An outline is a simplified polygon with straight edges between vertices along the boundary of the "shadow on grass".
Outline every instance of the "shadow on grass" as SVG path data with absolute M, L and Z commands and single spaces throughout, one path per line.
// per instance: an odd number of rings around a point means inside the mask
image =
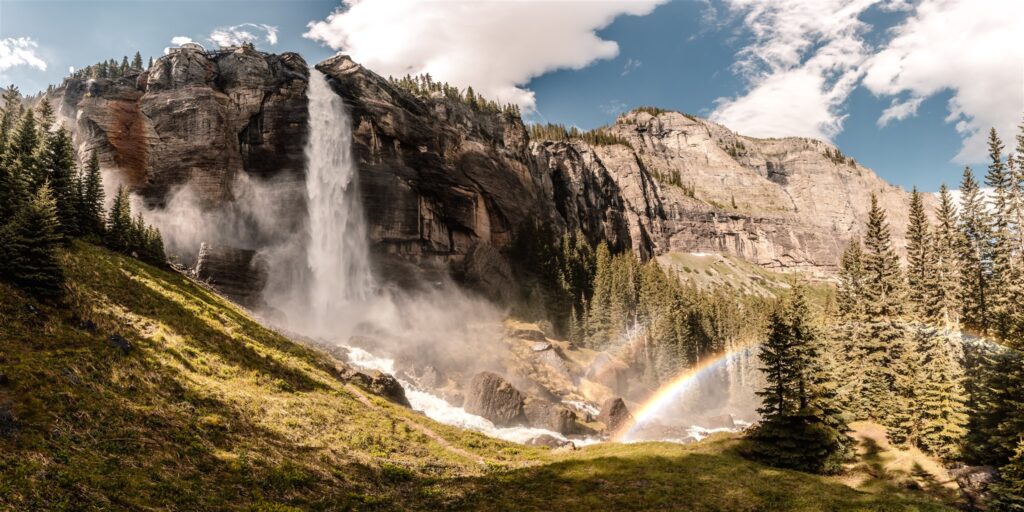
M 437 505 L 452 510 L 550 510 L 562 512 L 600 510 L 631 511 L 635 510 L 750 511 L 904 510 L 908 511 L 951 510 L 924 499 L 917 500 L 859 492 L 833 480 L 803 473 L 766 467 L 743 459 L 731 449 L 715 454 L 688 452 L 658 444 L 630 446 L 625 455 L 592 457 L 580 456 L 546 465 L 443 483 L 437 485 L 460 489 L 459 496 Z

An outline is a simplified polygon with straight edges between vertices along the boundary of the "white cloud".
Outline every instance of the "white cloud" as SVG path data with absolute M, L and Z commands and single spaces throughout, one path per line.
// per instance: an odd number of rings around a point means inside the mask
M 74 74 L 75 70 L 74 66 L 69 66 L 69 74 Z
M 305 36 L 348 54 L 356 61 L 384 75 L 402 76 L 406 74 L 430 73 L 434 77 L 461 87 L 471 86 L 486 97 L 518 104 L 528 110 L 535 106 L 534 93 L 522 87 L 532 78 L 557 69 L 580 69 L 597 60 L 614 58 L 619 52 L 617 42 L 600 39 L 595 33 L 621 15 L 646 15 L 665 0 L 582 0 L 544 3 L 529 1 L 483 1 L 457 0 L 442 2 L 423 0 L 345 0 L 344 6 L 322 21 L 311 22 Z
M 907 92 L 920 99 L 945 91 L 952 91 L 947 121 L 955 123 L 955 128 L 965 140 L 955 160 L 960 163 L 980 162 L 985 159 L 987 130 L 994 126 L 1006 140 L 1016 133 L 1016 126 L 1024 112 L 1024 47 L 1021 43 L 1021 36 L 1024 32 L 1024 2 L 992 0 L 924 0 L 908 20 L 894 30 L 892 40 L 865 64 L 864 85 L 875 94 L 896 95 Z
M 841 132 L 843 119 L 842 106 L 860 78 L 859 66 L 867 56 L 867 50 L 861 36 L 868 27 L 857 18 L 877 0 L 783 0 L 772 2 L 753 0 L 727 0 L 731 11 L 743 16 L 744 23 L 754 37 L 754 42 L 740 51 L 734 69 L 749 85 L 747 92 L 735 98 L 719 98 L 711 115 L 713 120 L 745 134 L 764 137 L 783 136 L 802 136 L 829 139 Z
M 884 127 L 894 120 L 899 121 L 915 115 L 924 98 L 920 97 L 913 97 L 906 100 L 894 99 L 889 107 L 885 109 L 876 124 L 880 127 Z
M 622 113 L 626 111 L 628 107 L 627 103 L 617 100 L 612 100 L 608 102 L 600 105 L 599 104 L 598 109 L 602 112 L 609 115 L 617 115 Z
M 32 38 L 26 37 L 20 37 L 16 38 L 6 38 L 0 39 L 0 72 L 18 66 L 26 66 L 43 71 L 47 70 L 47 65 L 36 53 L 38 45 Z
M 747 90 L 735 98 L 718 98 L 712 119 L 744 133 L 756 136 L 798 135 L 829 139 L 841 132 L 846 101 L 856 86 L 863 85 L 878 96 L 894 98 L 876 122 L 880 127 L 914 116 L 924 99 L 941 92 L 952 91 L 947 119 L 963 137 L 963 145 L 955 160 L 963 164 L 984 160 L 987 129 L 992 126 L 1010 139 L 1024 111 L 1024 46 L 1018 43 L 1024 31 L 1024 2 L 1003 0 L 822 0 L 725 0 L 733 14 L 740 14 L 754 41 L 739 52 L 734 71 L 747 82 Z M 858 18 L 872 6 L 888 12 L 904 11 L 908 17 L 887 33 L 887 40 L 873 48 L 862 37 L 872 29 Z
M 642 66 L 642 61 L 638 59 L 629 58 L 625 63 L 621 72 L 621 76 L 625 76 L 629 74 Z
M 193 42 L 193 38 L 186 36 L 176 36 L 171 38 L 171 44 L 178 46 Z
M 262 39 L 270 45 L 276 45 L 278 41 L 278 28 L 267 24 L 245 23 L 227 27 L 220 27 L 211 32 L 208 39 L 221 47 L 236 46 L 240 46 L 244 43 L 250 43 L 254 44 Z

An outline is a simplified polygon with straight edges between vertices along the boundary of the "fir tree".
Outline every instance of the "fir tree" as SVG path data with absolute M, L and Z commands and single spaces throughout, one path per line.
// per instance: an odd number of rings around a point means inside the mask
M 993 334 L 1004 340 L 1010 331 L 1014 305 L 1010 292 L 1012 286 L 1017 280 L 1014 258 L 1014 251 L 1018 245 L 1014 234 L 1016 213 L 1013 209 L 1014 195 L 1012 177 L 1002 159 L 1003 144 L 994 128 L 990 131 L 989 142 L 989 155 L 991 160 L 985 180 L 986 184 L 992 189 L 990 205 L 991 238 L 990 245 L 990 275 L 986 300 L 986 310 L 991 319 L 990 324 Z
M 863 261 L 865 277 L 864 293 L 865 299 L 865 316 L 863 333 L 860 338 L 864 358 L 861 364 L 865 365 L 864 399 L 870 416 L 885 423 L 893 420 L 895 412 L 904 405 L 891 393 L 896 377 L 895 372 L 899 369 L 892 364 L 897 361 L 907 338 L 901 320 L 904 310 L 904 289 L 899 260 L 893 248 L 885 212 L 878 205 L 877 198 L 873 193 L 867 228 Z
M 834 473 L 840 471 L 842 462 L 848 457 L 851 440 L 847 434 L 848 428 L 835 407 L 831 384 L 820 370 L 818 335 L 812 324 L 803 291 L 799 288 L 783 314 L 778 312 L 772 313 L 767 340 L 762 344 L 759 358 L 768 384 L 757 394 L 762 398 L 761 421 L 749 434 L 750 444 L 748 451 L 751 456 L 772 465 L 820 473 Z
M 60 232 L 65 242 L 79 234 L 78 223 L 79 188 L 74 151 L 70 134 L 62 125 L 59 129 L 46 138 L 40 150 L 38 161 L 39 168 L 49 182 L 56 204 L 58 218 L 60 222 Z
M 955 341 L 951 339 L 952 331 L 926 326 L 920 326 L 915 330 L 920 361 L 920 385 L 917 391 L 917 405 L 921 411 L 919 420 L 920 446 L 928 452 L 946 459 L 956 459 L 961 453 L 961 443 L 967 432 L 967 413 L 962 369 L 952 345 Z
M 101 238 L 105 232 L 104 221 L 104 206 L 105 200 L 101 173 L 97 154 L 95 150 L 91 155 L 81 182 L 81 198 L 79 204 L 79 224 L 82 234 Z
M 907 271 L 908 297 L 916 313 L 921 316 L 926 316 L 925 306 L 929 302 L 928 293 L 928 286 L 934 279 L 932 265 L 932 244 L 928 221 L 924 208 L 921 195 L 915 187 L 911 194 L 909 218 L 907 233 Z
M 55 114 L 54 109 L 46 97 L 43 97 L 40 102 L 38 108 L 37 120 L 40 140 L 43 140 L 55 122 Z
M 135 54 L 131 64 L 132 69 L 141 70 L 143 69 L 143 63 L 142 58 L 140 52 L 137 51 Z
M 1019 443 L 1014 455 L 1007 464 L 999 468 L 999 479 L 991 488 L 992 497 L 988 505 L 990 510 L 1002 512 L 1003 511 L 1010 512 L 1024 510 L 1024 438 Z
M 3 233 L 1 242 L 4 263 L 2 272 L 5 278 L 17 286 L 40 298 L 53 298 L 62 294 L 63 274 L 56 257 L 56 252 L 60 239 L 57 233 L 59 228 L 56 206 L 48 184 L 44 183 L 29 202 L 20 209 L 12 224 Z
M 132 239 L 133 223 L 128 193 L 124 186 L 119 186 L 117 191 L 107 219 L 105 245 L 113 250 L 126 253 L 130 252 L 132 248 Z
M 960 273 L 958 250 L 963 245 L 957 226 L 957 210 L 947 186 L 943 183 L 940 188 L 939 203 L 936 213 L 936 225 L 933 239 L 932 262 L 932 278 L 927 284 L 930 307 L 925 310 L 925 319 L 950 329 L 958 328 L 961 308 Z
M 988 298 L 991 275 L 991 222 L 981 191 L 969 167 L 964 170 L 963 179 L 960 186 L 961 200 L 961 208 L 959 225 L 961 246 L 960 251 L 962 322 L 968 326 L 983 332 L 987 330 L 990 320 Z
M 37 151 L 40 141 L 34 114 L 32 110 L 28 108 L 21 117 L 17 128 L 13 134 L 4 155 L 4 165 L 8 172 L 12 173 L 16 182 L 15 187 L 16 192 L 20 197 L 16 198 L 16 203 L 20 203 L 36 190 L 43 180 L 39 172 L 37 162 Z

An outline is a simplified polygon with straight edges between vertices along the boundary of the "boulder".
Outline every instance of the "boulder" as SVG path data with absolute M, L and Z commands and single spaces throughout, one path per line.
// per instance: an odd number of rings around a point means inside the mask
M 603 403 L 599 414 L 597 420 L 605 425 L 605 431 L 609 434 L 614 434 L 630 426 L 634 423 L 634 419 L 621 397 L 615 397 L 607 400 Z
M 524 404 L 524 412 L 530 426 L 550 430 L 566 435 L 570 435 L 579 433 L 576 413 L 564 406 L 543 400 L 531 398 Z
M 948 471 L 950 475 L 955 479 L 967 503 L 971 509 L 978 510 L 984 510 L 989 497 L 989 485 L 997 478 L 995 469 L 989 466 L 965 466 Z
M 532 343 L 531 350 L 534 352 L 542 352 L 551 349 L 552 345 L 550 343 L 542 341 Z
M 17 420 L 13 413 L 3 406 L 0 406 L 0 436 L 9 437 L 15 433 L 18 429 L 19 425 Z
M 587 367 L 584 377 L 590 380 L 603 385 L 617 393 L 625 393 L 629 385 L 629 375 L 630 367 L 622 361 L 606 352 L 600 352 L 595 357 L 591 364 Z
M 523 424 L 527 422 L 524 409 L 525 396 L 502 377 L 492 372 L 480 372 L 473 377 L 465 393 L 465 400 L 463 407 L 467 412 L 483 417 L 498 426 L 509 426 Z
M 567 440 L 563 440 L 547 434 L 543 434 L 527 441 L 526 446 L 541 446 L 555 449 L 570 446 L 574 446 L 572 442 Z
M 370 379 L 368 387 L 370 391 L 393 402 L 407 407 L 411 407 L 403 388 L 396 378 L 389 374 L 375 371 L 370 374 Z
M 255 306 L 261 303 L 263 289 L 267 281 L 267 269 L 262 259 L 258 258 L 255 250 L 204 243 L 201 244 L 194 273 L 196 278 L 207 283 L 231 299 L 245 306 Z
M 121 350 L 122 353 L 126 355 L 130 353 L 133 349 L 133 345 L 125 338 L 119 334 L 116 333 L 108 337 L 109 343 L 115 347 Z

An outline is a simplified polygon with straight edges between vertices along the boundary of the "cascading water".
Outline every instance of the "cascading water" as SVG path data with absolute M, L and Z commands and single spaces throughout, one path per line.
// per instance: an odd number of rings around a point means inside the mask
M 357 188 L 357 170 L 351 150 L 351 122 L 342 98 L 333 91 L 322 73 L 311 68 L 308 93 L 309 113 L 309 136 L 305 151 L 308 163 L 306 180 L 309 233 L 306 255 L 309 270 L 307 316 L 320 331 L 339 328 L 336 321 L 359 307 L 372 293 L 373 283 L 368 254 L 367 240 L 360 198 Z
M 308 88 L 309 136 L 305 152 L 307 160 L 306 186 L 308 217 L 308 233 L 304 248 L 308 274 L 287 284 L 303 288 L 299 293 L 285 293 L 284 308 L 288 326 L 297 332 L 329 340 L 348 349 L 349 362 L 362 369 L 377 370 L 399 377 L 394 360 L 372 354 L 363 348 L 348 346 L 354 334 L 387 339 L 398 338 L 411 330 L 419 334 L 432 328 L 448 329 L 453 320 L 466 329 L 466 318 L 457 314 L 472 309 L 436 300 L 411 301 L 392 296 L 389 291 L 375 286 L 369 258 L 368 240 L 357 183 L 357 166 L 351 150 L 351 123 L 344 101 L 331 88 L 325 76 L 316 69 L 311 69 Z M 564 436 L 548 430 L 524 427 L 498 428 L 486 419 L 471 414 L 400 378 L 401 383 L 412 406 L 439 422 L 479 431 L 492 436 L 522 443 L 544 434 L 564 440 Z

